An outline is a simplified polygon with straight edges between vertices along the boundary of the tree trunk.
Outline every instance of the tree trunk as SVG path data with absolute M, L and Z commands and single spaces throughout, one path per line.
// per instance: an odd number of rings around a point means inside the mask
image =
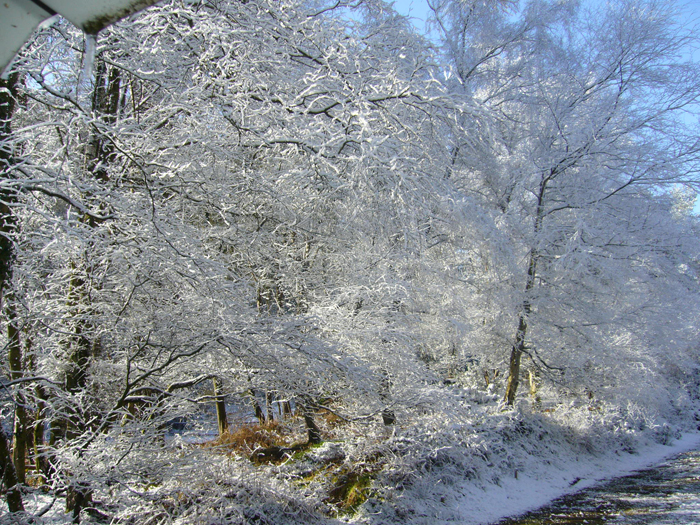
M 251 388 L 248 391 L 252 406 L 256 417 L 262 426 L 265 422 L 265 417 L 264 413 L 257 400 L 255 390 Z
M 524 343 L 527 330 L 527 323 L 525 318 L 522 314 L 519 321 L 519 327 L 516 336 L 516 342 L 513 346 L 511 351 L 509 367 L 509 376 L 507 382 L 504 401 L 508 406 L 513 406 L 519 383 L 520 367 L 522 354 L 524 349 Z
M 12 294 L 7 292 L 11 283 L 15 256 L 14 243 L 17 227 L 17 219 L 11 206 L 17 202 L 17 194 L 11 190 L 3 190 L 0 194 L 0 302 L 3 306 L 7 325 L 7 346 L 11 380 L 17 380 L 23 376 L 23 372 L 19 322 Z M 12 133 L 11 124 L 18 97 L 19 76 L 16 72 L 6 80 L 0 80 L 0 176 L 3 180 L 12 178 L 10 171 L 15 162 L 14 147 L 10 141 Z M 25 482 L 27 415 L 24 396 L 19 388 L 15 400 L 16 405 L 15 409 L 13 459 L 16 475 L 20 484 Z
M 268 390 L 266 390 L 265 395 L 265 402 L 266 422 L 270 422 L 274 420 L 274 415 L 272 409 L 272 393 Z
M 35 436 L 33 440 L 35 465 L 37 473 L 43 475 L 45 480 L 50 479 L 49 463 L 46 457 L 44 447 L 44 443 L 46 408 L 46 393 L 39 384 L 35 389 L 35 393 L 37 401 L 36 414 L 33 432 Z
M 529 372 L 529 390 L 530 396 L 532 400 L 536 400 L 537 398 L 537 383 L 535 374 L 532 369 Z
M 92 345 L 86 334 L 90 332 L 89 320 L 85 319 L 84 313 L 87 308 L 88 298 L 85 289 L 85 281 L 74 264 L 71 264 L 74 273 L 71 279 L 68 297 L 68 305 L 76 319 L 72 337 L 69 341 L 69 359 L 64 381 L 66 391 L 71 394 L 77 394 L 85 390 L 87 383 L 90 352 Z M 72 406 L 66 415 L 67 417 L 64 425 L 66 432 L 66 438 L 70 440 L 78 436 L 82 430 L 80 407 Z
M 523 303 L 515 338 L 515 342 L 511 350 L 509 369 L 509 376 L 507 382 L 504 402 L 509 406 L 513 406 L 519 383 L 520 368 L 522 355 L 526 349 L 526 340 L 528 329 L 528 317 L 531 312 L 531 305 L 527 297 L 534 286 L 536 276 L 537 258 L 537 252 L 533 249 L 530 254 L 530 260 L 528 270 L 528 277 L 525 291 L 527 296 Z
M 26 455 L 28 440 L 28 420 L 27 411 L 25 406 L 26 400 L 23 394 L 19 392 L 16 398 L 13 444 L 13 464 L 14 462 L 18 482 L 22 484 L 26 483 Z
M 10 455 L 8 439 L 0 422 L 0 468 L 2 471 L 2 478 L 3 484 L 7 487 L 6 496 L 9 512 L 15 512 L 24 511 L 21 492 L 13 462 Z
M 292 416 L 292 410 L 291 405 L 289 399 L 283 399 L 285 400 L 281 401 L 282 413 L 283 418 L 290 417 Z
M 12 178 L 11 170 L 16 162 L 14 156 L 14 146 L 11 142 L 12 131 L 11 127 L 12 119 L 18 98 L 19 74 L 14 72 L 7 80 L 0 79 L 0 177 L 4 180 Z M 10 190 L 3 190 L 0 194 L 0 293 L 5 290 L 12 274 L 12 268 L 14 256 L 13 239 L 16 230 L 17 220 L 11 206 L 17 199 L 16 193 Z
M 80 523 L 80 514 L 83 509 L 92 505 L 92 492 L 87 483 L 78 482 L 70 485 L 67 491 L 66 498 L 66 513 L 72 512 L 72 523 Z
M 540 256 L 536 245 L 530 249 L 525 290 L 525 297 L 522 306 L 515 338 L 515 342 L 511 350 L 509 369 L 509 376 L 507 382 L 504 401 L 509 407 L 514 404 L 519 382 L 520 368 L 522 355 L 526 349 L 526 340 L 528 329 L 528 318 L 531 313 L 530 295 L 535 285 L 537 277 L 537 267 Z M 555 171 L 551 170 L 549 174 L 543 177 L 540 184 L 534 227 L 534 242 L 537 242 L 538 235 L 541 231 L 544 218 L 544 201 L 548 183 L 555 175 Z
M 83 392 L 87 386 L 90 358 L 95 355 L 99 342 L 93 334 L 95 327 L 90 318 L 91 301 L 88 291 L 90 275 L 94 269 L 87 263 L 83 269 L 76 261 L 71 261 L 72 276 L 70 281 L 67 299 L 67 305 L 74 319 L 73 336 L 69 341 L 69 360 L 65 378 L 65 389 L 72 394 Z M 95 59 L 94 89 L 92 99 L 92 109 L 104 124 L 110 125 L 116 122 L 119 107 L 118 103 L 121 89 L 120 73 L 117 67 L 110 67 L 102 57 Z M 108 166 L 114 161 L 114 146 L 107 136 L 96 126 L 91 126 L 90 137 L 85 148 L 84 168 L 95 181 L 109 182 Z M 65 422 L 66 438 L 70 440 L 82 433 L 81 420 L 80 407 L 72 407 Z M 88 193 L 84 198 L 86 205 L 103 209 L 103 203 Z M 85 214 L 80 220 L 91 228 L 96 228 L 100 223 L 95 217 Z
M 305 400 L 301 402 L 300 407 L 305 423 L 307 430 L 309 444 L 319 444 L 323 442 L 321 432 L 315 422 L 312 411 L 309 404 Z
M 20 386 L 15 396 L 15 412 L 13 436 L 13 461 L 18 481 L 23 484 L 26 480 L 26 456 L 28 420 L 26 406 L 26 400 Z M 5 314 L 7 319 L 8 357 L 10 368 L 10 380 L 16 380 L 21 379 L 23 375 L 23 368 L 20 338 L 16 308 L 12 294 L 7 294 L 5 301 Z
M 213 381 L 214 394 L 216 398 L 216 408 L 218 428 L 220 437 L 228 431 L 228 425 L 225 401 L 225 396 L 221 392 L 221 382 L 216 376 Z
M 386 370 L 382 370 L 382 378 L 379 390 L 379 394 L 380 398 L 384 403 L 389 404 L 391 403 L 391 390 L 392 382 L 389 374 Z M 396 417 L 394 412 L 388 408 L 384 408 L 382 411 L 382 420 L 384 425 L 389 426 L 396 424 Z

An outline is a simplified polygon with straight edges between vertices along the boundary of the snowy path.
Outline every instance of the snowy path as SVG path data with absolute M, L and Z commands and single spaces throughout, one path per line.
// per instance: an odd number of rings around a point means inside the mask
M 593 457 L 563 458 L 556 464 L 542 464 L 537 470 L 508 479 L 503 479 L 499 487 L 494 485 L 482 490 L 472 485 L 464 486 L 459 499 L 463 512 L 463 520 L 460 525 L 483 525 L 496 522 L 506 517 L 519 515 L 538 508 L 563 495 L 570 494 L 595 485 L 605 480 L 629 474 L 635 471 L 660 463 L 665 459 L 679 453 L 700 447 L 700 434 L 693 433 L 685 435 L 670 446 L 658 445 L 651 445 L 641 448 L 637 454 L 623 454 L 611 453 L 603 456 Z
M 696 524 L 700 522 L 700 452 L 696 449 L 673 456 L 661 464 L 625 477 L 615 479 L 598 486 L 559 499 L 554 503 L 521 518 L 502 521 L 501 525 L 569 524 L 573 523 L 608 524 L 622 523 L 632 525 L 671 525 Z

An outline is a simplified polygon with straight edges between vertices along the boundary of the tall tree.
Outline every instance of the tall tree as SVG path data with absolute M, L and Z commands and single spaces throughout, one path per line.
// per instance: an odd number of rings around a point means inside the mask
M 12 133 L 12 120 L 19 100 L 21 88 L 21 75 L 17 72 L 13 72 L 5 79 L 0 79 L 0 179 L 5 183 L 0 193 L 0 301 L 7 326 L 7 343 L 10 380 L 15 381 L 22 378 L 24 370 L 21 341 L 21 321 L 18 314 L 13 291 L 13 269 L 15 262 L 15 244 L 17 235 L 18 221 L 15 210 L 20 202 L 18 192 L 9 181 L 14 177 L 13 168 L 17 161 L 19 145 Z M 29 424 L 26 401 L 20 386 L 15 393 L 15 411 L 12 456 L 18 483 L 26 483 L 25 470 L 28 428 Z
M 459 3 L 442 5 L 453 16 L 446 19 L 438 8 L 437 20 L 442 23 L 448 53 L 458 69 L 461 81 L 471 87 L 470 95 L 492 113 L 491 163 L 470 160 L 462 150 L 456 159 L 474 194 L 485 205 L 502 213 L 502 224 L 509 229 L 516 257 L 522 261 L 514 297 L 519 297 L 509 360 L 509 377 L 504 400 L 509 405 L 515 401 L 523 354 L 536 355 L 544 334 L 561 326 L 557 318 L 568 317 L 560 308 L 574 308 L 579 319 L 561 330 L 577 332 L 596 324 L 584 304 L 562 299 L 560 283 L 569 278 L 578 283 L 582 275 L 603 277 L 598 261 L 612 258 L 620 262 L 614 272 L 633 267 L 641 249 L 655 250 L 658 242 L 652 233 L 632 250 L 628 242 L 630 203 L 653 200 L 650 190 L 663 191 L 678 183 L 695 183 L 699 148 L 691 130 L 683 125 L 682 114 L 698 101 L 698 65 L 676 60 L 693 37 L 679 25 L 672 4 L 629 1 L 588 11 L 571 3 L 529 2 L 516 16 L 498 11 L 501 6 L 478 3 L 473 11 Z M 492 31 L 480 32 L 483 25 L 503 24 L 506 29 L 494 44 Z M 566 286 L 568 294 L 587 293 L 581 288 Z M 480 9 L 486 13 L 482 22 L 471 22 Z

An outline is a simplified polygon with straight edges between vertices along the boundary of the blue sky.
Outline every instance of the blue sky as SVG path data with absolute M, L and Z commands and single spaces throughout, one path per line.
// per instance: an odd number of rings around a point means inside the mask
M 395 9 L 400 13 L 414 18 L 414 23 L 420 30 L 424 29 L 425 20 L 429 11 L 426 0 L 395 0 L 393 4 Z M 687 20 L 697 23 L 700 21 L 700 0 L 676 0 L 680 10 L 687 16 Z M 599 2 L 603 0 L 583 0 L 585 2 Z M 696 54 L 700 53 L 696 49 Z
M 419 30 L 424 31 L 425 20 L 429 9 L 426 0 L 394 0 L 394 7 L 396 11 L 412 18 L 414 23 Z

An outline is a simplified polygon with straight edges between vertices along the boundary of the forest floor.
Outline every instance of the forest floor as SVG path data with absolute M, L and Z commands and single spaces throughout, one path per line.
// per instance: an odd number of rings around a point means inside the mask
M 137 480 L 107 484 L 93 494 L 96 514 L 83 513 L 81 523 L 145 525 L 334 524 L 486 525 L 539 507 L 556 498 L 657 463 L 679 452 L 700 447 L 700 436 L 691 417 L 674 425 L 637 422 L 607 410 L 591 411 L 589 407 L 559 405 L 555 411 L 522 403 L 514 409 L 505 409 L 490 396 L 466 391 L 464 398 L 470 400 L 449 416 L 435 411 L 389 429 L 379 422 L 360 426 L 344 425 L 328 417 L 318 417 L 326 441 L 318 446 L 299 445 L 306 439 L 300 417 L 266 427 L 244 424 L 225 440 L 212 439 L 211 429 L 196 429 L 189 433 L 170 435 L 164 448 L 148 448 L 123 460 L 124 471 L 139 475 Z M 52 525 L 71 523 L 63 495 L 55 497 L 39 486 L 25 493 L 25 506 L 30 515 L 50 506 L 48 511 L 30 523 Z M 0 525 L 18 524 L 17 516 L 3 516 L 0 508 Z M 280 457 L 263 457 L 255 451 L 279 448 Z M 101 471 L 95 467 L 95 481 Z
M 561 408 L 553 413 L 532 410 L 526 405 L 510 411 L 491 405 L 483 415 L 482 425 L 473 425 L 468 438 L 452 448 L 445 446 L 433 453 L 433 464 L 424 469 L 406 489 L 373 507 L 369 505 L 352 521 L 377 525 L 389 523 L 409 523 L 413 525 L 486 525 L 536 509 L 559 497 L 656 464 L 680 452 L 700 448 L 700 436 L 692 417 L 675 423 L 648 424 L 619 420 L 602 411 L 592 413 L 586 408 Z

